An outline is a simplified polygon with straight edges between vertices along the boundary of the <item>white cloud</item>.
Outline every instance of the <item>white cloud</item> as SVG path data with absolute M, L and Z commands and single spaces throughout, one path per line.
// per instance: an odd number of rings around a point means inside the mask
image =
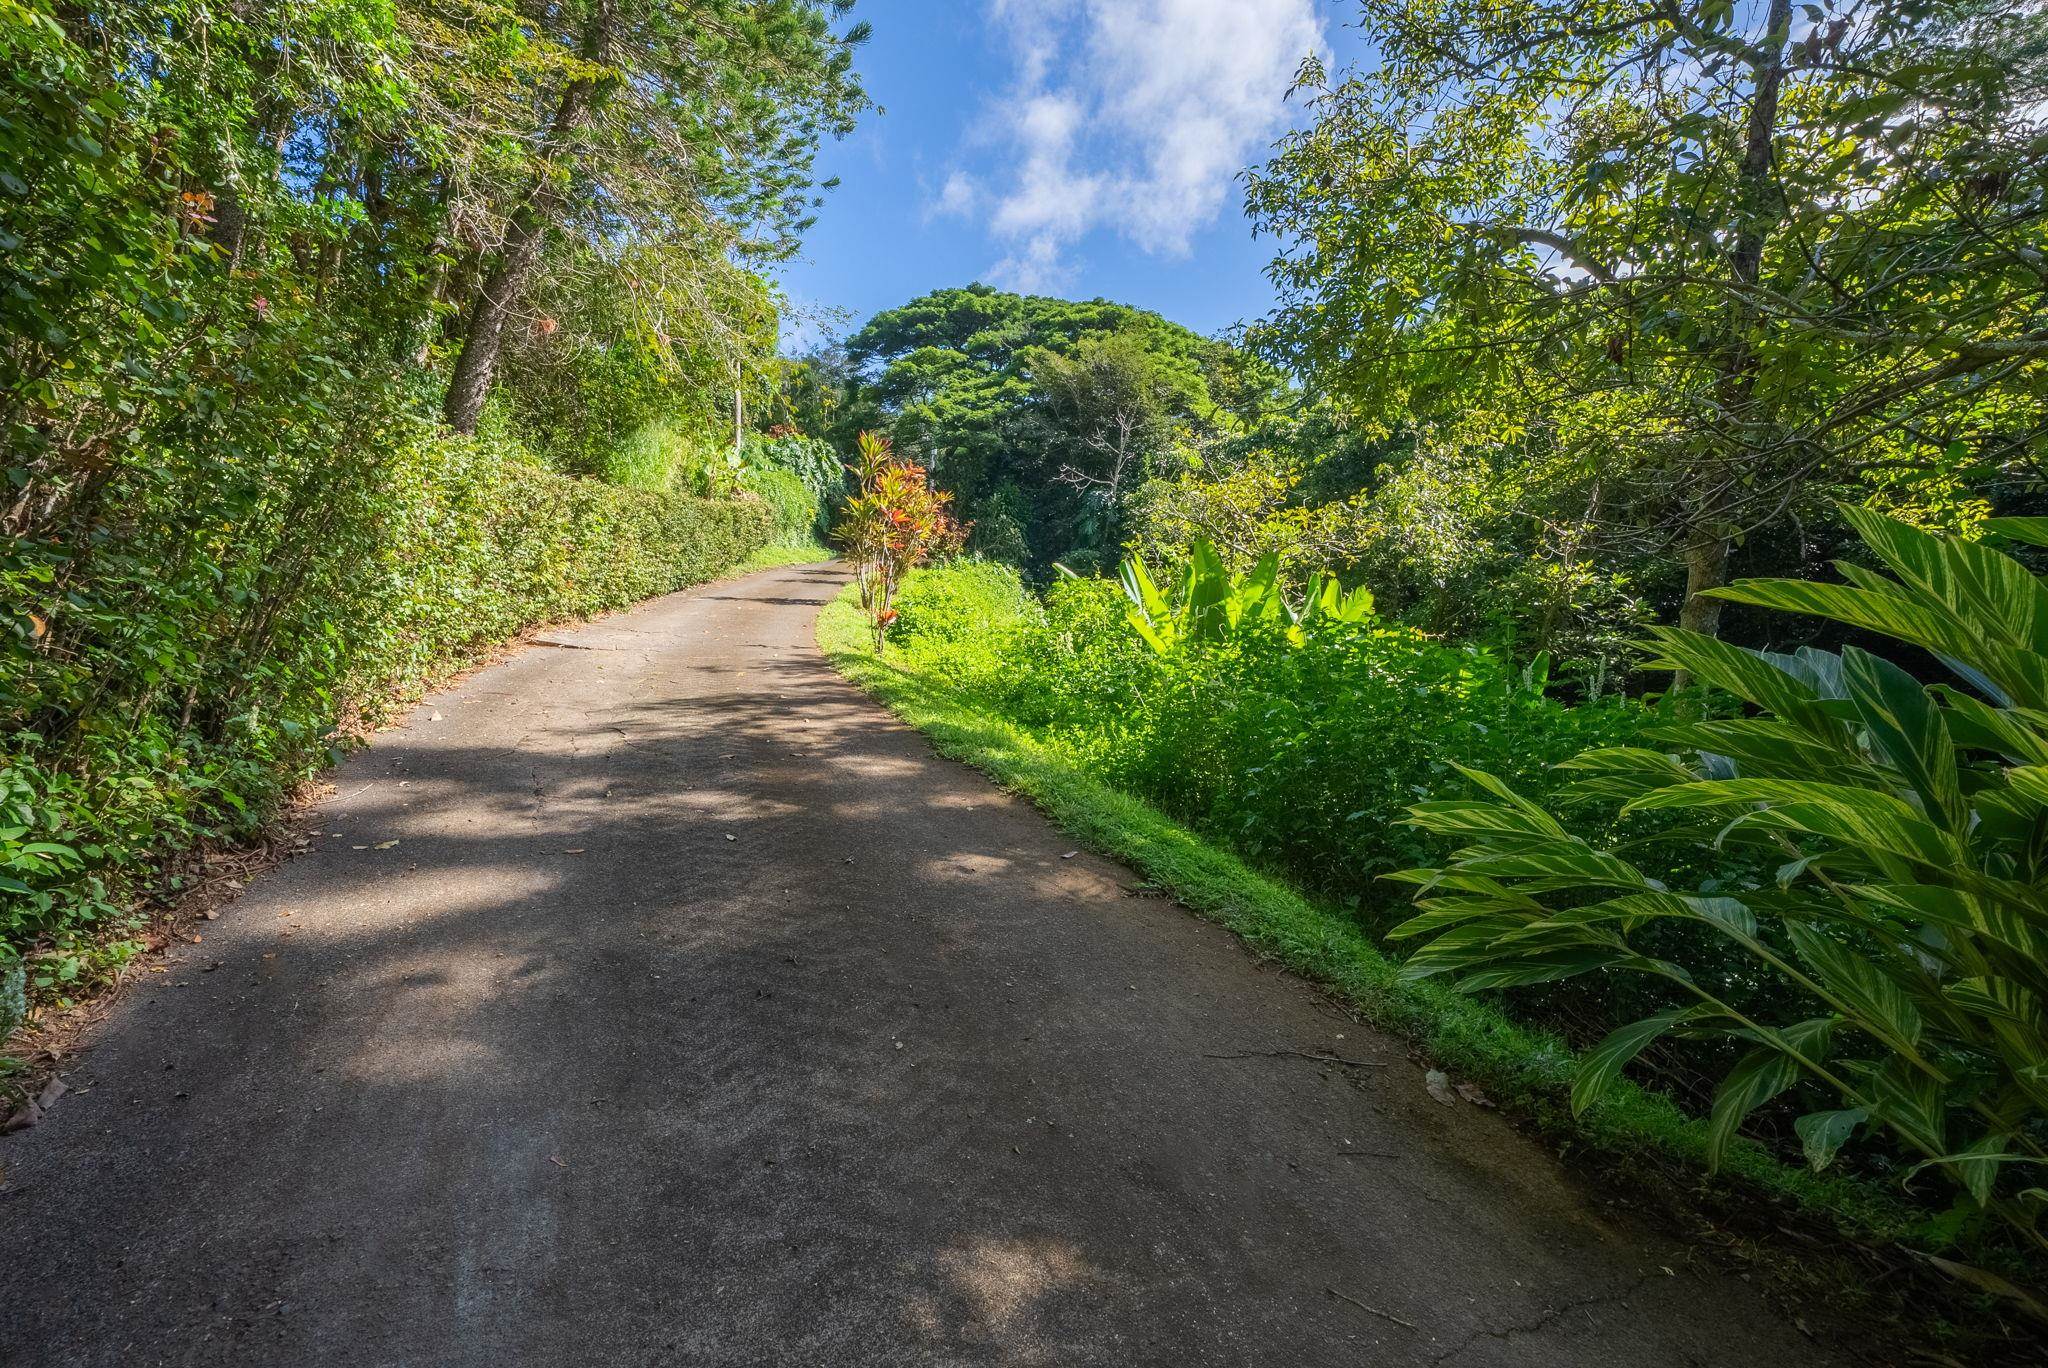
M 990 194 L 989 226 L 1010 252 L 990 273 L 996 282 L 1027 290 L 1055 289 L 1071 275 L 1064 253 L 1096 227 L 1111 227 L 1151 254 L 1185 256 L 1193 235 L 1219 216 L 1241 168 L 1256 160 L 1289 118 L 1284 95 L 1303 57 L 1328 50 L 1314 0 L 990 0 L 990 12 L 1009 37 L 1018 70 L 1017 85 L 992 114 L 990 130 L 1012 168 Z
M 925 216 L 927 220 L 942 217 L 972 217 L 982 201 L 982 190 L 973 177 L 960 170 L 954 170 L 948 176 L 938 196 L 927 204 Z

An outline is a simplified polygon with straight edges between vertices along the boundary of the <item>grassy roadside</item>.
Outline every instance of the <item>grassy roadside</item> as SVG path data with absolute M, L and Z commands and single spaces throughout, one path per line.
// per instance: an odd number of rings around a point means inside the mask
M 1653 1197 L 1670 1212 L 1706 1219 L 1724 1239 L 1744 1227 L 1777 1240 L 1776 1227 L 1798 1224 L 1815 1243 L 1837 1235 L 1859 1247 L 1825 1270 L 1804 1246 L 1799 1252 L 1794 1268 L 1774 1269 L 1807 1291 L 1835 1296 L 1869 1277 L 1868 1255 L 1890 1268 L 1925 1269 L 1903 1251 L 1930 1244 L 1926 1213 L 1873 1182 L 1812 1174 L 1748 1142 L 1738 1143 L 1717 1175 L 1706 1175 L 1706 1127 L 1657 1094 L 1627 1085 L 1582 1117 L 1572 1118 L 1567 1099 L 1576 1057 L 1558 1039 L 1512 1022 L 1490 1004 L 1428 981 L 1411 983 L 1345 912 L 1319 905 L 1162 815 L 1150 805 L 1099 781 L 1023 731 L 899 656 L 876 658 L 850 590 L 821 612 L 818 643 L 836 668 L 930 738 L 942 753 L 975 766 L 1008 789 L 1028 798 L 1080 841 L 1137 869 L 1193 911 L 1228 928 L 1254 951 L 1319 984 L 1367 1020 L 1410 1040 L 1449 1074 L 1478 1084 L 1508 1111 L 1580 1163 L 1598 1163 L 1605 1183 L 1622 1177 L 1635 1195 Z M 1893 1315 L 1900 1288 L 1892 1286 L 1883 1305 Z

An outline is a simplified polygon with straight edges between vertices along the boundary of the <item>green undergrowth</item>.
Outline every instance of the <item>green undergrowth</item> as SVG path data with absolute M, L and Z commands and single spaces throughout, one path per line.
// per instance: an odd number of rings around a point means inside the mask
M 832 560 L 837 552 L 813 540 L 807 540 L 794 545 L 768 544 L 759 548 L 734 567 L 733 573 L 746 573 L 785 566 L 820 563 Z
M 1574 1119 L 1568 1101 L 1576 1055 L 1555 1036 L 1512 1022 L 1492 1004 L 1427 981 L 1404 981 L 1396 962 L 1373 943 L 1352 913 L 1305 896 L 1169 819 L 1149 804 L 1109 786 L 929 668 L 915 651 L 876 658 L 850 590 L 822 612 L 818 642 L 834 666 L 928 736 L 942 753 L 976 766 L 1005 787 L 1030 799 L 1078 840 L 1135 868 L 1190 909 L 1228 928 L 1255 952 L 1322 986 L 1365 1019 L 1410 1040 L 1449 1074 L 1476 1083 L 1499 1105 L 1579 1159 L 1597 1161 L 1608 1176 L 1624 1170 L 1708 1213 L 1755 1216 L 1758 1199 L 1798 1212 L 1864 1244 L 1917 1246 L 1932 1243 L 1927 1214 L 1877 1185 L 1849 1177 L 1822 1176 L 1783 1162 L 1753 1143 L 1739 1141 L 1716 1174 L 1708 1177 L 1706 1127 L 1659 1094 L 1627 1085 L 1590 1112 Z

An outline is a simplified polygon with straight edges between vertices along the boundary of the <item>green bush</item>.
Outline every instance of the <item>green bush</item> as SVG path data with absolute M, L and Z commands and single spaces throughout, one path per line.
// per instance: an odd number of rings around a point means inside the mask
M 1298 626 L 1248 615 L 1223 639 L 1204 641 L 1190 628 L 1171 650 L 1155 650 L 1133 629 L 1130 600 L 1109 581 L 1071 578 L 1054 583 L 1039 610 L 1025 609 L 1014 570 L 984 563 L 964 562 L 912 575 L 895 632 L 921 668 L 939 673 L 1118 786 L 1308 887 L 1358 905 L 1384 902 L 1378 876 L 1426 860 L 1437 847 L 1402 822 L 1408 806 L 1480 759 L 1547 793 L 1550 766 L 1591 745 L 1631 738 L 1648 719 L 1640 705 L 1612 698 L 1572 708 L 1546 695 L 1541 671 L 1517 669 L 1484 650 L 1448 648 L 1408 628 L 1365 620 L 1311 619 Z
M 1024 586 L 1018 571 L 1013 566 L 973 560 L 958 560 L 947 564 L 917 568 L 910 573 L 893 603 L 899 615 L 891 629 L 891 640 L 907 645 L 913 642 L 949 647 L 976 642 L 984 651 L 996 651 L 1007 637 L 1041 617 L 1035 601 Z
M 597 471 L 606 481 L 623 487 L 662 492 L 675 489 L 683 472 L 699 446 L 670 419 L 653 419 L 636 427 L 624 440 L 608 450 L 599 462 Z
M 754 471 L 780 471 L 798 479 L 811 496 L 814 511 L 812 524 L 803 535 L 821 541 L 828 532 L 847 493 L 847 471 L 833 447 L 823 440 L 793 435 L 750 434 L 743 447 L 745 464 Z

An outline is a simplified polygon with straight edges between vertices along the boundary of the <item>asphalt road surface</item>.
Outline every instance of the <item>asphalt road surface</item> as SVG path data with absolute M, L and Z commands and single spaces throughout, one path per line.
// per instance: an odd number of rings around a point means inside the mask
M 813 616 L 844 580 L 836 567 L 798 567 L 715 584 L 567 631 L 434 697 L 336 771 L 313 849 L 261 878 L 168 967 L 129 986 L 42 1124 L 0 1141 L 0 1364 L 15 1365 L 1327 1365 L 1740 1365 L 1752 1368 L 1831 1361 L 1739 1281 L 1603 1214 L 1542 1150 L 1481 1107 L 1432 1101 L 1408 1053 L 1103 860 L 926 743 L 837 676 L 816 652 Z

